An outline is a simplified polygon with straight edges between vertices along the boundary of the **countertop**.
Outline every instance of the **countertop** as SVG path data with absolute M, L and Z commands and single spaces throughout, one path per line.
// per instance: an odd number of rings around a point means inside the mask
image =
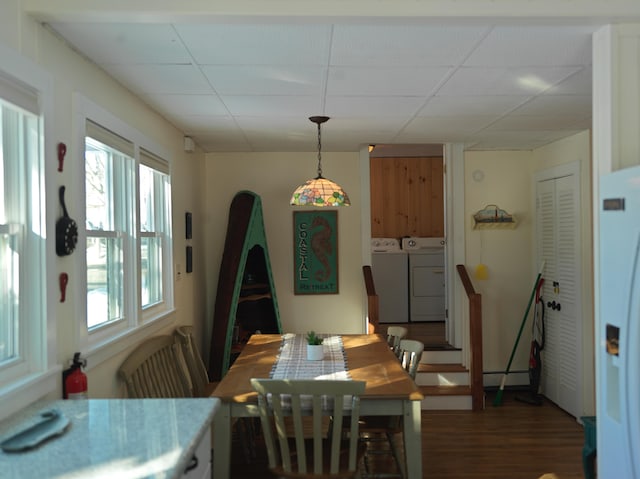
M 0 423 L 0 441 L 38 421 L 40 412 L 54 407 L 70 419 L 71 423 L 63 435 L 53 438 L 32 450 L 8 453 L 0 450 L 0 477 L 16 479 L 27 478 L 49 478 L 68 479 L 83 478 L 128 479 L 151 478 L 179 478 L 187 467 L 197 446 L 204 434 L 209 434 L 214 413 L 219 406 L 219 400 L 214 398 L 190 398 L 186 399 L 104 399 L 41 401 Z

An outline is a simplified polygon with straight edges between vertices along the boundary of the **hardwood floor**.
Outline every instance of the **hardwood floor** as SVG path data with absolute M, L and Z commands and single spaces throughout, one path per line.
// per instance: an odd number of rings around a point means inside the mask
M 515 400 L 516 393 L 505 391 L 502 406 L 492 407 L 493 396 L 488 394 L 485 410 L 479 412 L 463 411 L 422 411 L 423 478 L 431 479 L 536 479 L 545 474 L 554 474 L 557 479 L 578 479 L 583 477 L 581 454 L 584 437 L 583 429 L 574 418 L 546 400 L 542 406 L 532 406 Z M 240 444 L 236 440 L 233 445 L 232 469 L 231 478 L 236 479 L 271 477 L 266 468 L 265 454 L 258 440 L 257 457 L 252 463 L 247 463 Z M 395 466 L 390 456 L 375 456 L 383 458 L 372 461 L 372 472 L 395 472 Z

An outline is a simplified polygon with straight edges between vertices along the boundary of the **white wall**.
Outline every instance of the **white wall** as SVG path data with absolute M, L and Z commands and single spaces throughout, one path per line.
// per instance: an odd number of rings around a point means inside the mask
M 130 92 L 114 81 L 95 65 L 75 53 L 43 27 L 21 13 L 21 0 L 3 0 L 0 4 L 0 42 L 40 65 L 51 74 L 54 80 L 54 123 L 52 131 L 56 143 L 63 142 L 68 146 L 64 171 L 47 180 L 51 191 L 47 191 L 49 224 L 53 224 L 53 217 L 58 217 L 57 187 L 64 184 L 67 188 L 66 197 L 71 217 L 82 202 L 77 192 L 80 179 L 76 165 L 83 160 L 83 150 L 72 140 L 77 127 L 73 112 L 73 93 L 78 92 L 138 130 L 169 152 L 173 179 L 173 194 L 174 252 L 177 262 L 184 264 L 185 249 L 184 228 L 184 212 L 191 211 L 196 219 L 202 216 L 201 188 L 203 161 L 203 154 L 187 154 L 183 151 L 182 134 Z M 56 310 L 51 312 L 57 316 L 57 349 L 59 362 L 66 366 L 76 350 L 75 331 L 86 315 L 75 306 L 81 292 L 71 275 L 66 302 L 56 304 Z M 204 316 L 204 268 L 196 268 L 195 272 L 176 284 L 176 312 L 172 326 L 200 322 Z M 99 364 L 88 364 L 89 397 L 112 397 L 121 395 L 121 387 L 116 377 L 116 371 L 129 349 Z M 74 270 L 74 261 L 83 253 L 80 247 L 71 256 L 54 259 L 55 268 L 47 273 L 47 284 L 57 288 L 57 279 L 60 272 Z M 196 229 L 192 243 L 197 255 L 204 247 L 204 231 Z M 55 162 L 54 152 L 46 152 L 48 162 Z
M 207 330 L 210 331 L 220 264 L 226 233 L 229 209 L 233 196 L 240 190 L 251 190 L 261 197 L 267 241 L 283 330 L 287 332 L 304 332 L 311 329 L 321 332 L 364 333 L 364 289 L 362 272 L 359 157 L 359 153 L 322 153 L 323 174 L 340 184 L 351 198 L 352 206 L 338 208 L 338 240 L 339 294 L 319 295 L 293 295 L 293 208 L 288 203 L 295 187 L 316 175 L 317 153 L 247 153 L 207 154 L 206 159 L 206 187 L 204 195 L 207 254 L 206 260 L 208 303 Z
M 476 291 L 482 295 L 483 313 L 483 345 L 484 369 L 486 373 L 498 372 L 502 374 L 505 369 L 519 330 L 536 274 L 531 268 L 532 236 L 532 215 L 530 203 L 532 152 L 514 151 L 497 152 L 465 152 L 465 210 L 467 267 Z M 517 224 L 516 229 L 473 229 L 472 215 L 492 203 L 516 216 Z M 511 368 L 511 372 L 528 369 L 529 341 L 521 340 Z M 488 269 L 488 279 L 478 280 L 474 274 L 479 263 L 485 264 Z M 481 181 L 474 180 L 473 175 L 477 170 L 484 175 Z M 485 383 L 490 384 L 501 377 L 486 376 Z

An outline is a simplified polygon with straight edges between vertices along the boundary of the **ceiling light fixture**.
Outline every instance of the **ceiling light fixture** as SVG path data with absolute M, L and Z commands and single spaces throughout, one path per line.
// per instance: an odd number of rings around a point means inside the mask
M 321 155 L 321 124 L 329 120 L 329 117 L 323 116 L 313 116 L 308 119 L 317 124 L 318 136 L 318 156 L 317 177 L 307 181 L 296 189 L 291 197 L 290 204 L 294 206 L 315 206 L 319 207 L 332 206 L 349 206 L 350 202 L 349 198 L 345 191 L 336 183 L 322 176 Z

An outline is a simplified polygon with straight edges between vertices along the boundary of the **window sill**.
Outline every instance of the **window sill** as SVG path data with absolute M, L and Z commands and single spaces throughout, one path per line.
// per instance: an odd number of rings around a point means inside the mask
M 87 353 L 82 355 L 88 361 L 85 370 L 89 371 L 103 362 L 158 332 L 164 328 L 169 326 L 175 322 L 174 308 L 155 319 L 139 326 L 134 329 L 130 329 L 118 335 L 112 337 L 99 344 L 96 344 L 90 347 Z
M 20 410 L 42 398 L 48 394 L 57 391 L 61 384 L 61 379 L 62 365 L 56 365 L 45 372 L 35 373 L 28 376 L 5 387 L 0 389 L 0 404 L 2 404 L 0 415 L 0 421 L 14 414 Z

